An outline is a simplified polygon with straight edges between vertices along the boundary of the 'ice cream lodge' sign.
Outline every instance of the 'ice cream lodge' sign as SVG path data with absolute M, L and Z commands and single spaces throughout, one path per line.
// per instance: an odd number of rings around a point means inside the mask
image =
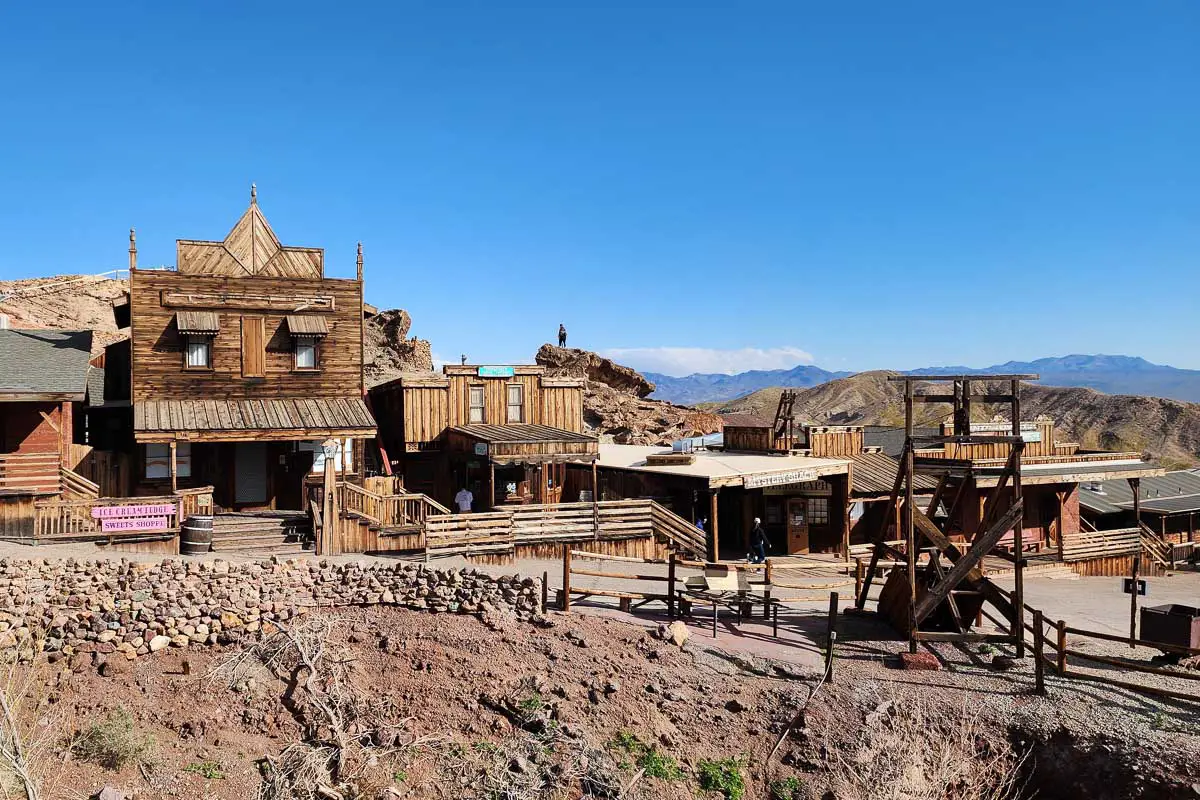
M 151 504 L 92 507 L 91 513 L 92 518 L 100 520 L 103 532 L 148 531 L 163 531 L 170 529 L 169 518 L 173 515 L 177 515 L 179 510 L 175 503 L 155 503 Z

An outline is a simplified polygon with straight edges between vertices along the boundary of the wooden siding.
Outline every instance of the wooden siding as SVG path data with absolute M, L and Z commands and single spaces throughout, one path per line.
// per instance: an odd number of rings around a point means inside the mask
M 739 451 L 765 452 L 771 450 L 772 440 L 772 432 L 771 428 L 730 426 L 726 425 L 724 429 L 724 446 L 726 450 Z
M 340 279 L 289 279 L 260 277 L 229 278 L 182 274 L 170 271 L 133 270 L 130 277 L 132 312 L 132 401 L 205 398 L 218 399 L 259 399 L 289 397 L 323 398 L 357 396 L 361 388 L 363 318 L 360 308 L 360 281 Z M 177 308 L 162 301 L 169 297 L 251 298 L 232 311 L 224 306 L 208 308 L 220 315 L 220 330 L 213 338 L 211 370 L 183 370 L 185 338 L 179 334 L 174 321 Z M 331 297 L 334 310 L 321 313 L 327 318 L 329 334 L 321 343 L 319 371 L 294 371 L 293 339 L 286 326 L 285 316 L 297 310 L 286 302 L 316 295 Z M 242 318 L 261 310 L 264 325 L 262 377 L 243 376 Z
M 540 424 L 578 433 L 583 433 L 582 389 L 578 387 L 542 387 L 542 414 Z
M 179 272 L 194 275 L 217 275 L 235 277 L 248 275 L 293 278 L 320 278 L 323 274 L 323 250 L 316 248 L 282 246 L 254 200 L 223 241 L 177 240 L 177 267 Z
M 807 439 L 807 448 L 810 452 L 812 457 L 824 458 L 831 457 L 847 457 L 862 453 L 864 444 L 864 432 L 862 427 L 840 427 L 806 427 Z
M 69 402 L 12 402 L 0 404 L 0 453 L 37 454 L 52 454 L 64 457 L 71 443 L 73 430 L 73 405 Z

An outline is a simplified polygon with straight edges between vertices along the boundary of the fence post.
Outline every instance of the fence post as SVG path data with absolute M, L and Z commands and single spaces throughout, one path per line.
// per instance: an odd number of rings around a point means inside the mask
M 668 596 L 667 600 L 668 618 L 674 619 L 676 615 L 675 611 L 676 595 L 675 585 L 676 581 L 676 556 L 673 550 L 668 553 Z
M 1066 657 L 1067 641 L 1066 626 L 1064 620 L 1058 620 L 1057 624 L 1058 628 L 1057 642 L 1058 652 L 1058 659 L 1057 666 L 1059 675 L 1064 677 L 1067 673 L 1067 655 Z
M 563 544 L 563 595 L 561 605 L 563 612 L 570 612 L 570 595 L 571 587 L 570 583 L 571 555 L 570 544 Z
M 1035 677 L 1035 693 L 1039 695 L 1045 695 L 1044 668 L 1044 643 L 1043 614 L 1041 610 L 1033 610 L 1034 639 Z
M 833 676 L 834 648 L 837 634 L 836 629 L 839 596 L 837 592 L 831 592 L 828 616 L 828 630 L 825 657 L 825 673 L 827 682 L 833 683 Z
M 541 606 L 540 610 L 542 614 L 545 614 L 548 602 L 548 571 L 544 571 L 542 576 L 541 597 Z
M 863 563 L 861 558 L 855 558 L 855 593 L 856 603 L 857 603 L 862 591 L 864 575 L 864 570 Z
M 1132 581 L 1131 592 L 1130 633 L 1130 640 L 1129 644 L 1131 649 L 1136 649 L 1136 642 L 1137 634 L 1136 630 L 1137 616 L 1137 611 L 1138 583 L 1141 559 L 1140 555 L 1134 555 L 1132 559 L 1131 577 Z

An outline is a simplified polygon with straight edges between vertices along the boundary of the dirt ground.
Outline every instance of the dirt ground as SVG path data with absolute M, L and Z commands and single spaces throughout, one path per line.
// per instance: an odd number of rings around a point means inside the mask
M 674 798 L 723 796 L 699 788 L 702 761 L 734 763 L 746 782 L 745 798 L 769 797 L 771 782 L 793 779 L 794 797 L 820 797 L 840 765 L 869 763 L 880 730 L 900 730 L 905 714 L 951 722 L 950 731 L 982 726 L 995 741 L 1022 740 L 1038 781 L 1052 781 L 1053 769 L 1102 754 L 1109 770 L 1129 759 L 1121 773 L 1139 792 L 1127 794 L 1120 775 L 1107 777 L 1112 793 L 1044 792 L 1041 797 L 1168 797 L 1197 780 L 1200 722 L 1195 708 L 1155 703 L 1117 690 L 1051 680 L 1049 698 L 1031 696 L 1029 667 L 999 670 L 988 653 L 951 648 L 938 652 L 945 668 L 931 673 L 902 672 L 887 665 L 904 644 L 883 639 L 871 620 L 849 621 L 832 683 L 822 684 L 813 669 L 725 647 L 734 637 L 706 639 L 695 626 L 682 648 L 657 637 L 657 630 L 604 616 L 550 614 L 542 625 L 373 607 L 337 613 L 333 648 L 347 664 L 349 681 L 396 733 L 363 768 L 365 798 L 585 797 Z M 248 667 L 232 676 L 213 672 L 238 651 L 217 648 L 162 652 L 98 671 L 93 664 L 61 661 L 39 667 L 47 700 L 39 709 L 39 730 L 49 732 L 47 798 L 84 798 L 109 785 L 138 798 L 252 798 L 260 783 L 260 764 L 301 737 L 304 728 L 287 704 L 288 684 L 263 667 Z M 137 733 L 154 739 L 144 762 L 113 771 L 70 755 L 68 739 L 121 709 L 129 711 Z M 565 788 L 558 793 L 500 794 L 504 782 L 526 784 L 561 775 Z M 652 778 L 638 765 L 651 746 L 656 756 L 678 766 Z M 603 781 L 617 793 L 581 793 L 586 780 Z M 772 759 L 767 758 L 789 722 L 796 722 Z M 795 715 L 816 688 L 816 694 L 799 721 Z M 909 741 L 905 752 L 923 751 Z

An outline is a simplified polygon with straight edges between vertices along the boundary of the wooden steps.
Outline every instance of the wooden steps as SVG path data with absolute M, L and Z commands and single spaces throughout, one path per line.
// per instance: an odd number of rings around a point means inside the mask
M 311 541 L 311 525 L 307 516 L 298 512 L 221 514 L 214 517 L 213 541 L 213 552 L 247 556 L 296 555 L 313 552 L 311 548 L 306 549 L 303 545 L 305 541 Z

